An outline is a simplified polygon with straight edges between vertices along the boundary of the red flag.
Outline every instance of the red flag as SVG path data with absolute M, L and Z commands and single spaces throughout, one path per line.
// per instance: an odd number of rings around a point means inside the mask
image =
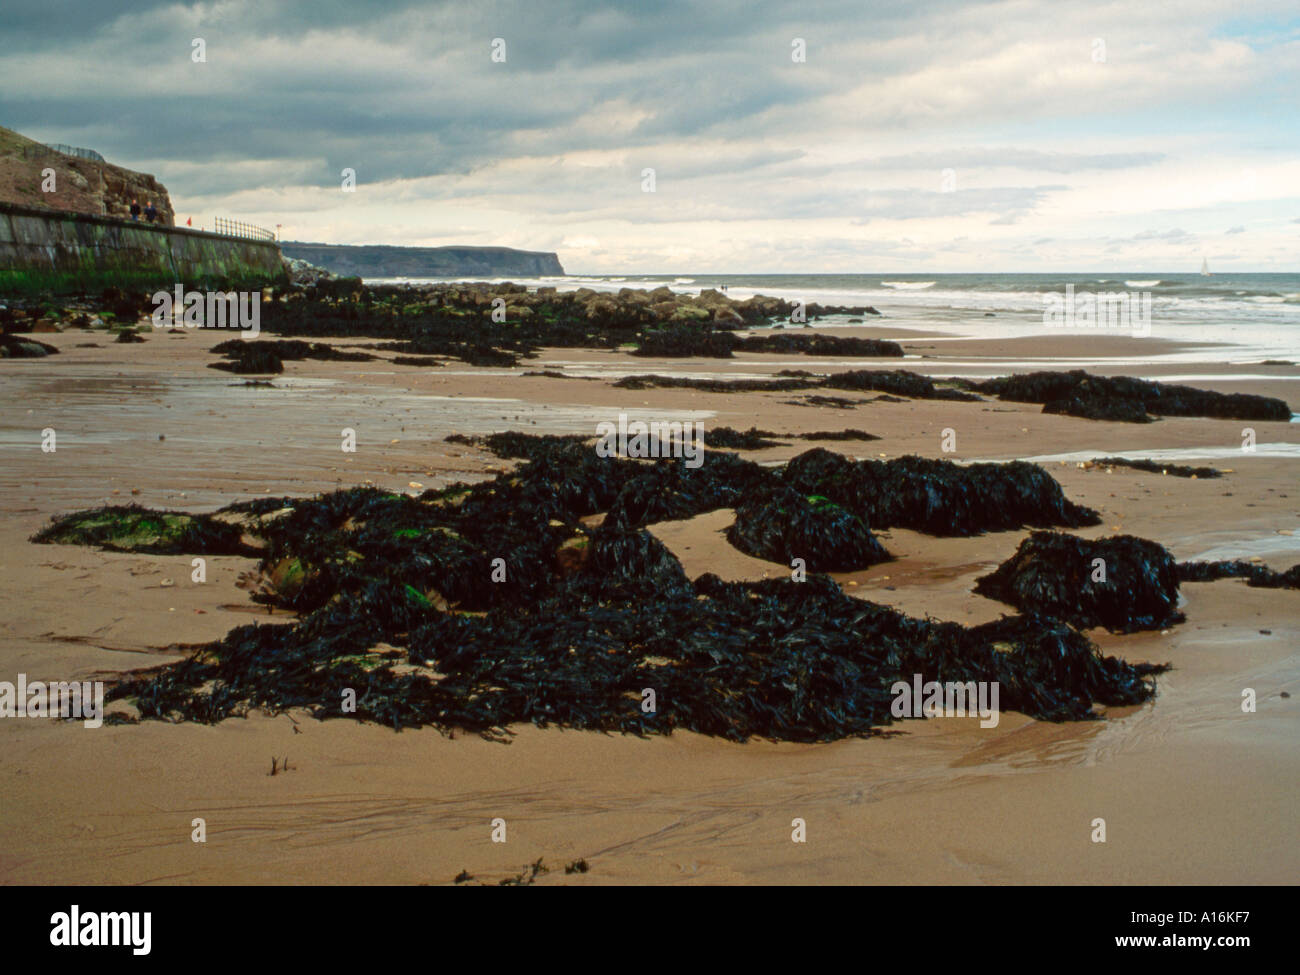
M 187 218 L 187 226 L 193 227 L 192 226 L 192 216 L 191 218 Z

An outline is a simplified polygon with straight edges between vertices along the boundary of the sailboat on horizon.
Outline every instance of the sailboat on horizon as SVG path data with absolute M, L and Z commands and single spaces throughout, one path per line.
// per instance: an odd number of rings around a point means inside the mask
M 1208 260 L 1205 258 L 1203 258 L 1202 267 L 1200 272 L 1201 276 L 1213 276 L 1212 272 L 1208 271 Z

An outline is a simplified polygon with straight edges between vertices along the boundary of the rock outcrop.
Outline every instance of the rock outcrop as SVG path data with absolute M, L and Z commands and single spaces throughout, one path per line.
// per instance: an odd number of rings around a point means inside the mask
M 129 205 L 134 198 L 143 209 L 148 202 L 153 202 L 165 227 L 175 225 L 174 213 L 167 190 L 154 176 L 133 171 L 110 163 L 65 154 L 0 126 L 0 202 L 85 214 L 129 219 Z M 46 170 L 53 170 L 53 190 L 47 190 Z

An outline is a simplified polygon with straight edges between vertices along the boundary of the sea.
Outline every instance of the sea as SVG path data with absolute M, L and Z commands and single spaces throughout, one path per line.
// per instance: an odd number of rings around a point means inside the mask
M 605 291 L 667 287 L 683 294 L 718 288 L 739 301 L 756 294 L 825 305 L 874 307 L 881 316 L 866 316 L 861 323 L 848 321 L 856 316 L 829 316 L 821 323 L 919 330 L 957 338 L 974 337 L 997 338 L 1043 334 L 1046 304 L 1065 295 L 1069 285 L 1075 295 L 1125 293 L 1151 296 L 1150 337 L 1198 346 L 1172 355 L 1160 354 L 1160 361 L 1251 363 L 1267 359 L 1300 360 L 1300 273 L 1232 273 L 1214 274 L 1138 271 L 1098 274 L 1024 273 L 937 274 L 670 274 L 576 275 L 508 279 L 531 287 L 552 286 L 560 290 L 590 289 Z M 422 283 L 449 279 L 382 278 L 372 283 Z

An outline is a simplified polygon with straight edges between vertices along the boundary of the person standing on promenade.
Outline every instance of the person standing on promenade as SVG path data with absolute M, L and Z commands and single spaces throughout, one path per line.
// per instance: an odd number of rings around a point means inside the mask
M 129 210 L 132 221 L 138 221 L 141 209 L 136 199 L 132 199 Z
M 147 201 L 145 212 L 146 220 L 151 224 L 157 221 L 159 216 L 155 206 L 151 201 Z

